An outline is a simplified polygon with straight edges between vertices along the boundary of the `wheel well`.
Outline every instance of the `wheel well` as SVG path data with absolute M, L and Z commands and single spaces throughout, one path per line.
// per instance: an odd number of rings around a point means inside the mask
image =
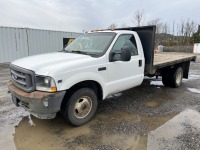
M 98 100 L 102 100 L 103 98 L 103 91 L 101 86 L 98 82 L 91 80 L 86 80 L 88 81 L 83 81 L 76 84 L 69 89 L 67 90 L 62 102 L 61 107 L 61 111 L 64 110 L 66 104 L 69 97 L 71 97 L 72 94 L 79 89 L 84 88 L 90 88 L 94 90 L 97 96 Z
M 170 70 L 176 68 L 181 67 L 183 70 L 183 78 L 189 79 L 188 78 L 189 71 L 190 61 L 189 61 L 187 62 L 186 62 L 174 65 L 174 66 L 163 68 L 159 71 L 161 71 L 161 75 L 164 74 L 168 73 Z

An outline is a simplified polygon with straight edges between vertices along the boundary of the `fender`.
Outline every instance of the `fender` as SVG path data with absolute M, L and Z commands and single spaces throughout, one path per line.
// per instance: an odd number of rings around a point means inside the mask
M 102 86 L 103 94 L 103 100 L 105 97 L 105 93 L 107 92 L 103 91 L 106 89 L 105 86 L 106 81 L 105 81 L 103 77 L 96 73 L 92 72 L 86 72 L 82 73 L 76 73 L 78 74 L 71 73 L 73 74 L 72 76 L 68 75 L 68 77 L 64 77 L 66 78 L 62 81 L 65 81 L 61 84 L 63 85 L 58 86 L 58 89 L 61 90 L 65 90 L 69 89 L 76 84 L 81 83 L 79 82 L 90 80 L 95 81 L 100 84 L 101 88 Z

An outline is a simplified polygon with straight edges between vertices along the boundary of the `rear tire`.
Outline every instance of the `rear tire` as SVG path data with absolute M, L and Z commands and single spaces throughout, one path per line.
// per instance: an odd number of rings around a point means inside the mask
M 182 67 L 176 67 L 167 71 L 163 72 L 162 76 L 162 80 L 163 84 L 167 87 L 171 87 L 176 88 L 180 86 L 182 82 L 183 75 L 183 71 Z
M 174 69 L 173 69 L 171 73 L 170 72 L 169 81 L 169 86 L 175 88 L 179 87 L 181 85 L 183 76 L 183 71 L 182 67 L 178 67 Z
M 169 85 L 169 80 L 168 73 L 166 71 L 165 74 L 162 75 L 162 82 L 167 88 Z
M 67 121 L 71 124 L 75 126 L 80 126 L 90 121 L 94 116 L 96 112 L 98 104 L 98 102 L 96 94 L 92 89 L 88 88 L 81 88 L 73 93 L 67 102 L 66 105 L 64 112 L 64 116 Z

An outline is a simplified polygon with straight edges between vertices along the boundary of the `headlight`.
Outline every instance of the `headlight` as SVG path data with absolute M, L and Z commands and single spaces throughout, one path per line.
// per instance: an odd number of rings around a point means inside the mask
M 43 91 L 52 92 L 56 92 L 57 90 L 55 82 L 53 79 L 54 78 L 42 76 L 36 76 L 36 90 Z

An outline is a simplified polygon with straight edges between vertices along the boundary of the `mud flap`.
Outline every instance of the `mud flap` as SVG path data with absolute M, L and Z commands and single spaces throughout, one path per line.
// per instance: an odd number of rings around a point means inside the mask
M 16 97 L 12 96 L 12 101 L 17 107 L 21 106 L 18 104 L 19 101 Z

